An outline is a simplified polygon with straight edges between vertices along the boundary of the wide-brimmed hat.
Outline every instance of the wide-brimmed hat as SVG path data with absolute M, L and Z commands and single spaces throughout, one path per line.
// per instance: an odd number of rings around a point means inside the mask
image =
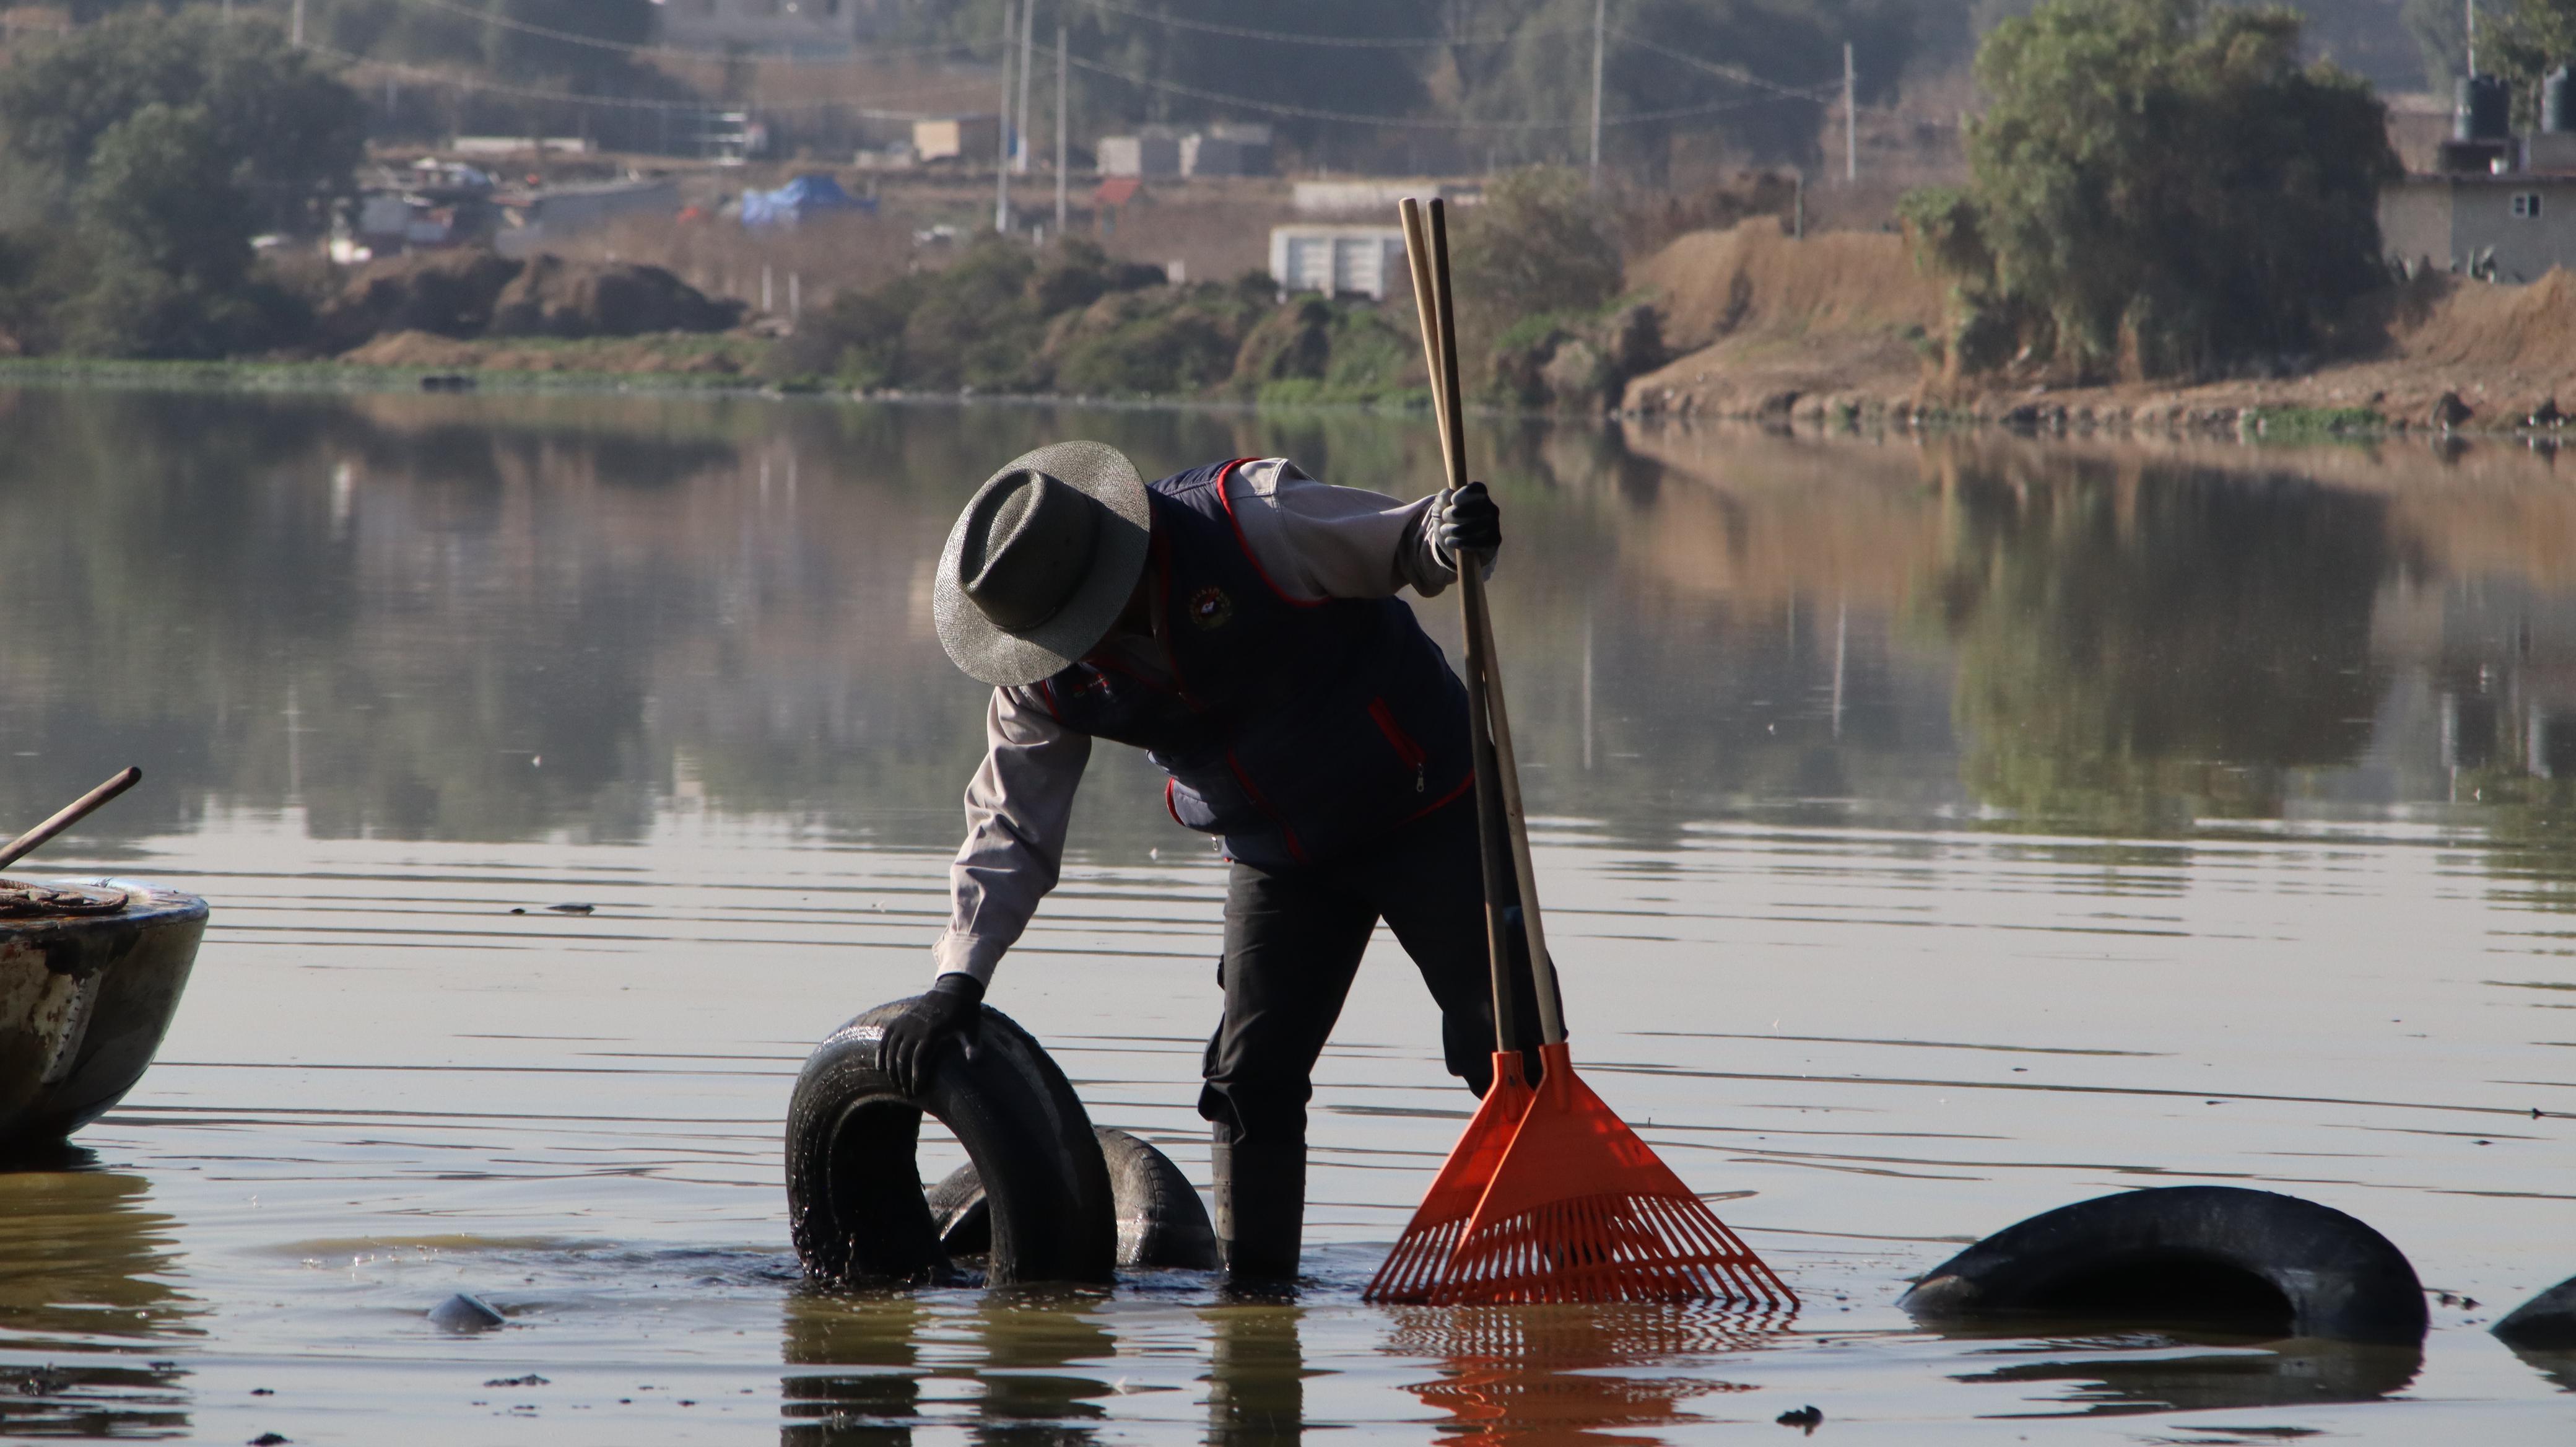
M 934 620 L 943 647 L 959 668 L 980 681 L 999 686 L 1024 686 L 1059 671 L 1095 647 L 1117 621 L 1142 573 L 1150 543 L 1150 512 L 1144 485 L 1134 465 L 1114 448 L 1091 442 L 1064 442 L 1036 449 L 1008 463 L 979 488 L 954 525 L 943 550 L 934 587 Z

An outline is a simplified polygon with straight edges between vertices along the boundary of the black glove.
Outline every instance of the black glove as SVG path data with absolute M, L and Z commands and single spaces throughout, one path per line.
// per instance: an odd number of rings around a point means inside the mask
M 1498 508 L 1483 482 L 1470 482 L 1448 493 L 1438 511 L 1436 537 L 1440 550 L 1454 565 L 1461 551 L 1492 555 L 1502 543 Z
M 915 999 L 908 1008 L 884 1027 L 878 1054 L 880 1066 L 898 1091 L 909 1097 L 919 1097 L 942 1050 L 954 1040 L 971 1054 L 980 1022 L 984 985 L 970 974 L 941 973 L 931 991 Z

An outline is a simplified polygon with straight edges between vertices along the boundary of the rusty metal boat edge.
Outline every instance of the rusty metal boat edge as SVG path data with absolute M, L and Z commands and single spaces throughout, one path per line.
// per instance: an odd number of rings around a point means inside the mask
M 132 879 L 0 881 L 0 897 L 10 900 L 11 912 L 0 914 L 0 1159 L 44 1152 L 114 1107 L 143 1076 L 165 1034 L 189 979 L 209 913 L 203 899 Z

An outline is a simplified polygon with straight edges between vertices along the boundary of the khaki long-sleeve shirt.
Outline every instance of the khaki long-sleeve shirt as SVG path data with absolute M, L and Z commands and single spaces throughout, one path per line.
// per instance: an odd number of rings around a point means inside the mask
M 987 755 L 965 789 L 967 836 L 951 868 L 953 918 L 932 949 L 938 973 L 963 973 L 988 982 L 1001 956 L 1018 940 L 1041 900 L 1057 884 L 1074 797 L 1091 752 L 1091 738 L 1063 726 L 1044 711 L 1020 707 L 1006 690 L 996 688 L 986 714 Z M 1299 599 L 1387 597 L 1408 585 L 1427 598 L 1444 590 L 1457 575 L 1434 542 L 1438 493 L 1407 503 L 1379 493 L 1318 483 L 1284 458 L 1244 463 L 1225 479 L 1227 501 L 1254 562 L 1281 591 Z M 1133 667 L 1161 673 L 1160 647 L 1130 638 L 1110 642 Z

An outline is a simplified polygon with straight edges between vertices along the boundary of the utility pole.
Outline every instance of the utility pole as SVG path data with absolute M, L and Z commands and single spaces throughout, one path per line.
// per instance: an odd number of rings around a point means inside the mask
M 1856 182 L 1857 173 L 1856 107 L 1856 75 L 1853 44 L 1845 42 L 1843 49 L 1844 68 L 1843 93 L 1846 127 L 1846 183 Z
M 1007 233 L 1010 229 L 1008 192 L 1011 106 L 1012 97 L 1011 64 L 1013 8 L 1009 0 L 1005 0 L 1002 13 L 1003 22 L 1000 68 L 1000 89 L 997 110 L 997 168 L 994 230 L 998 233 Z
M 1600 167 L 1606 0 L 1596 0 L 1595 11 L 1589 156 L 1590 183 L 1597 190 Z
M 1033 36 L 1035 0 L 1025 0 L 1022 20 L 1017 111 L 1017 123 L 1014 133 L 1014 170 L 1024 175 L 1030 170 L 1033 158 L 1029 134 L 1031 73 L 1033 69 Z
M 305 0 L 293 0 L 291 15 L 291 32 L 290 37 L 292 46 L 302 48 L 304 44 L 305 20 Z
M 1056 81 L 1056 124 L 1055 227 L 1059 239 L 1066 234 L 1068 215 L 1068 150 L 1067 27 L 1060 8 L 1057 30 Z
M 2466 28 L 2466 74 L 2472 78 L 2478 74 L 2477 61 L 2477 10 L 2475 0 L 2464 0 Z

